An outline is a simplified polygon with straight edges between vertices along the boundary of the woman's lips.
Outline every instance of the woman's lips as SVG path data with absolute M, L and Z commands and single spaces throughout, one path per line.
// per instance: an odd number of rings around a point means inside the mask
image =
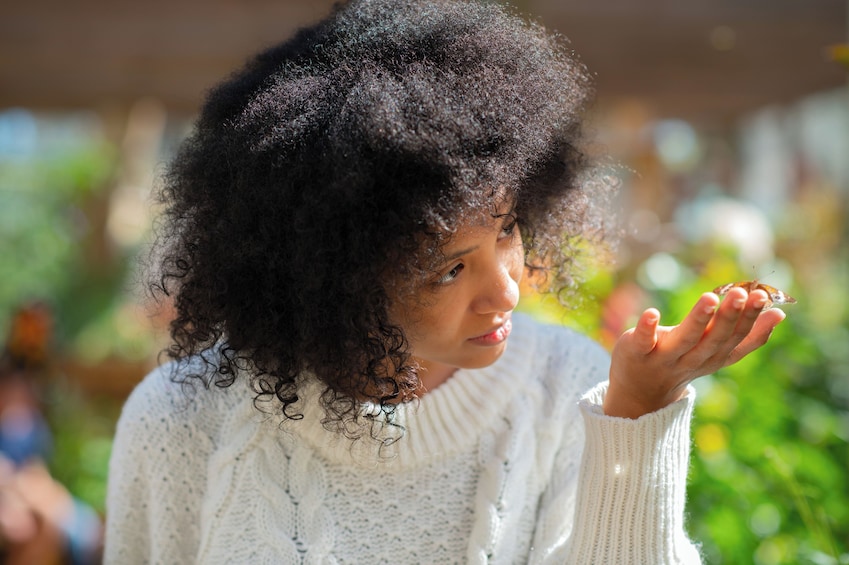
M 499 344 L 506 340 L 510 333 L 512 328 L 512 321 L 508 318 L 499 326 L 490 332 L 486 334 L 473 338 L 469 339 L 470 342 L 477 345 L 490 346 Z

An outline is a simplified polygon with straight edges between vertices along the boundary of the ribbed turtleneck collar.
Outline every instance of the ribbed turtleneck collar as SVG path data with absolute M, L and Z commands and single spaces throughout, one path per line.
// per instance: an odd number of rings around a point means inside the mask
M 305 382 L 299 394 L 301 399 L 295 408 L 305 416 L 302 420 L 284 423 L 284 427 L 308 443 L 323 457 L 330 461 L 387 469 L 406 469 L 447 457 L 468 449 L 502 415 L 505 407 L 525 379 L 534 354 L 534 324 L 526 317 L 514 313 L 514 327 L 504 353 L 493 365 L 480 369 L 460 369 L 445 382 L 416 401 L 399 404 L 390 416 L 379 412 L 375 417 L 374 440 L 367 431 L 363 438 L 351 441 L 338 433 L 326 430 L 321 422 L 325 414 L 318 401 L 324 386 L 314 380 Z M 373 405 L 362 405 L 363 414 L 378 412 Z

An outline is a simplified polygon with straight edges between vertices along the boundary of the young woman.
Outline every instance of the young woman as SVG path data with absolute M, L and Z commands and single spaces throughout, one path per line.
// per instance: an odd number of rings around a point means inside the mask
M 579 282 L 576 256 L 605 239 L 604 216 L 592 203 L 604 189 L 582 149 L 581 115 L 589 95 L 588 74 L 560 39 L 490 3 L 363 0 L 344 4 L 325 20 L 258 56 L 211 92 L 191 137 L 185 142 L 164 180 L 162 195 L 167 207 L 157 247 L 157 289 L 175 303 L 170 362 L 146 378 L 128 400 L 118 428 L 111 468 L 105 561 L 112 563 L 695 563 L 700 559 L 683 526 L 693 379 L 732 363 L 763 344 L 784 315 L 776 309 L 763 312 L 767 295 L 733 288 L 721 306 L 715 293 L 704 294 L 680 326 L 662 327 L 658 311 L 649 308 L 609 354 L 585 337 L 514 314 L 523 273 L 531 271 L 560 295 Z

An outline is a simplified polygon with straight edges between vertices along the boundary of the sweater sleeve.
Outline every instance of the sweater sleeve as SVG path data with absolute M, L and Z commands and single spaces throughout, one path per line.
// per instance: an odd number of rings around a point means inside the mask
M 546 506 L 537 529 L 535 563 L 580 564 L 610 563 L 625 564 L 700 564 L 699 552 L 684 532 L 684 512 L 690 443 L 690 423 L 695 395 L 694 389 L 690 388 L 686 397 L 671 405 L 635 420 L 605 416 L 601 407 L 608 383 L 602 383 L 585 395 L 579 405 L 585 428 L 586 439 L 576 486 L 567 482 L 553 480 L 554 487 L 571 492 L 548 492 L 545 497 L 558 503 Z M 552 538 L 559 531 L 559 539 Z
M 110 461 L 104 560 L 105 564 L 164 563 L 189 563 L 194 561 L 199 538 L 199 503 L 204 485 L 202 462 L 211 445 L 209 438 L 199 433 L 192 420 L 192 410 L 176 386 L 172 385 L 160 369 L 147 377 L 136 389 L 126 403 L 119 420 Z

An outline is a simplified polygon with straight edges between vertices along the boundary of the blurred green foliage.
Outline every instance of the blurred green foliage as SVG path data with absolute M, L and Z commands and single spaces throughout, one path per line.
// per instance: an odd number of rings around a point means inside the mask
M 55 328 L 48 365 L 32 375 L 41 401 L 41 407 L 53 433 L 51 458 L 48 462 L 52 474 L 76 496 L 102 512 L 105 498 L 106 478 L 111 441 L 120 405 L 118 401 L 92 398 L 82 393 L 59 369 L 63 358 L 78 355 L 81 340 L 99 344 L 91 349 L 106 355 L 121 355 L 138 350 L 137 343 L 116 329 L 115 319 L 127 298 L 126 281 L 133 250 L 112 249 L 106 254 L 99 253 L 98 244 L 105 240 L 93 212 L 106 208 L 117 165 L 115 149 L 95 138 L 74 135 L 65 143 L 54 142 L 38 151 L 0 153 L 0 339 L 4 338 L 13 313 L 18 307 L 34 301 L 46 303 L 54 316 Z M 36 121 L 19 111 L 14 118 L 36 128 Z
M 68 488 L 70 492 L 100 513 L 104 512 L 107 485 L 108 463 L 111 452 L 114 427 L 120 412 L 121 403 L 111 399 L 90 397 L 63 381 L 53 383 L 45 393 L 44 402 L 45 414 L 53 434 L 53 447 L 49 465 L 53 478 Z
M 0 160 L 0 266 L 0 319 L 5 325 L 11 312 L 19 305 L 29 300 L 44 300 L 58 310 L 57 321 L 61 335 L 73 336 L 116 298 L 116 287 L 121 284 L 126 264 L 120 260 L 106 269 L 94 269 L 85 256 L 86 242 L 91 236 L 91 220 L 85 209 L 87 204 L 101 198 L 113 171 L 114 152 L 107 146 L 82 142 L 79 146 L 60 151 L 20 158 Z

